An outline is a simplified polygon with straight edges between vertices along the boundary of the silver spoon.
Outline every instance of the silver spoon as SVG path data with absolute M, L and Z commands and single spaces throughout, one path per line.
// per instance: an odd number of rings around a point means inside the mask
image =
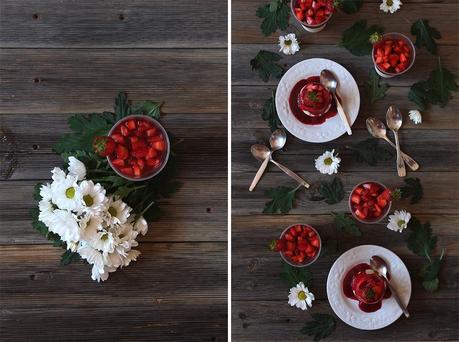
M 269 140 L 271 148 L 271 153 L 272 153 L 283 148 L 285 145 L 287 137 L 285 131 L 281 129 L 276 129 L 271 135 Z M 269 158 L 266 158 L 261 165 L 254 178 L 249 188 L 249 191 L 253 191 L 256 186 L 261 178 L 269 162 Z M 253 150 L 252 153 L 253 155 Z
M 403 303 L 396 290 L 391 284 L 387 277 L 388 272 L 388 268 L 386 262 L 380 257 L 375 255 L 371 257 L 370 261 L 370 265 L 374 271 L 375 271 L 381 276 L 385 279 L 386 283 L 394 296 L 395 299 L 397 303 L 400 307 L 407 318 L 411 317 L 408 311 Z
M 369 132 L 373 137 L 382 139 L 389 143 L 392 147 L 396 149 L 396 147 L 391 140 L 387 137 L 386 132 L 386 127 L 382 121 L 378 119 L 373 117 L 366 118 L 366 127 Z M 400 151 L 402 157 L 408 166 L 414 171 L 419 170 L 419 164 L 412 158 L 408 155 L 402 151 Z
M 342 120 L 347 131 L 348 135 L 352 135 L 352 131 L 350 125 L 350 121 L 345 112 L 336 94 L 336 90 L 338 85 L 338 82 L 335 76 L 331 71 L 325 69 L 320 72 L 320 82 L 327 90 L 331 92 L 336 102 L 337 108 L 339 115 Z
M 388 109 L 386 115 L 386 120 L 388 128 L 394 133 L 396 146 L 397 156 L 397 172 L 400 177 L 406 177 L 406 171 L 404 162 L 401 156 L 400 145 L 398 135 L 398 131 L 402 124 L 402 116 L 400 111 L 395 105 L 391 105 Z
M 255 158 L 260 161 L 264 161 L 267 159 L 273 163 L 277 166 L 288 175 L 295 180 L 304 187 L 309 188 L 310 185 L 305 181 L 298 175 L 286 167 L 272 159 L 272 153 L 267 146 L 260 144 L 254 144 L 256 145 L 252 145 L 251 150 L 252 153 Z

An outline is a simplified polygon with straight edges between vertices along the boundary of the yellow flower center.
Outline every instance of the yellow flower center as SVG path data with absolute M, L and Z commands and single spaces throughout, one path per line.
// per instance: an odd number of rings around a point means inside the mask
M 75 188 L 71 187 L 66 189 L 65 194 L 68 199 L 73 199 L 75 195 Z
M 306 298 L 307 297 L 305 292 L 304 291 L 300 291 L 298 294 L 298 298 L 301 300 L 305 300 Z
M 403 220 L 399 220 L 397 223 L 398 226 L 401 227 L 405 224 L 405 221 Z
M 113 216 L 116 217 L 117 215 L 117 211 L 114 207 L 110 207 L 109 206 L 108 211 L 112 217 Z
M 292 44 L 292 40 L 288 39 L 284 41 L 285 46 L 286 45 L 289 46 Z
M 101 236 L 101 240 L 104 241 L 106 241 L 108 239 L 108 235 L 109 234 L 105 233 Z
M 324 160 L 324 164 L 328 166 L 332 165 L 333 161 L 334 160 L 330 157 L 329 157 L 325 159 Z
M 389 7 L 393 5 L 393 0 L 387 0 L 387 4 Z
M 84 195 L 86 196 L 83 196 L 83 199 L 86 205 L 87 206 L 89 207 L 93 205 L 94 204 L 94 200 L 92 196 L 88 195 Z

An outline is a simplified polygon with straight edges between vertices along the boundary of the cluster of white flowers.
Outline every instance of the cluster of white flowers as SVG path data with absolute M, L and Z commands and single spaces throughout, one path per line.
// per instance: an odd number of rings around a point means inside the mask
M 132 209 L 120 199 L 115 196 L 107 195 L 105 190 L 101 185 L 90 180 L 86 180 L 86 169 L 84 163 L 73 157 L 69 157 L 68 173 L 57 167 L 52 170 L 53 183 L 43 185 L 40 190 L 41 200 L 39 204 L 39 220 L 45 224 L 51 232 L 58 234 L 71 252 L 76 252 L 92 266 L 92 279 L 98 281 L 107 279 L 110 272 L 114 272 L 119 267 L 127 266 L 139 256 L 140 252 L 131 248 L 138 246 L 136 239 L 139 233 L 145 235 L 148 229 L 147 221 L 142 217 L 136 220 L 131 213 Z

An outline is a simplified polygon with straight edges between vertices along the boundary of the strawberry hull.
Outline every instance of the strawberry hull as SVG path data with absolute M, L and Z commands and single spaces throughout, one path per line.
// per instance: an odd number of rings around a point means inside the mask
M 315 229 L 308 225 L 304 224 L 294 224 L 294 225 L 287 227 L 282 233 L 280 237 L 276 242 L 276 251 L 279 251 L 283 260 L 292 266 L 297 267 L 304 267 L 309 265 L 316 261 L 320 254 L 322 245 L 320 235 Z
M 390 210 L 392 202 L 391 199 L 391 190 L 386 187 L 381 183 L 373 181 L 367 181 L 359 184 L 354 187 L 349 196 L 349 209 L 356 220 L 363 223 L 377 223 L 384 219 L 388 214 Z
M 167 133 L 159 122 L 145 115 L 132 115 L 122 119 L 115 124 L 109 132 L 109 136 L 115 143 L 115 148 L 112 154 L 108 155 L 107 159 L 110 165 L 115 172 L 122 177 L 134 181 L 141 181 L 149 179 L 157 175 L 164 167 L 168 161 L 170 149 L 170 144 Z

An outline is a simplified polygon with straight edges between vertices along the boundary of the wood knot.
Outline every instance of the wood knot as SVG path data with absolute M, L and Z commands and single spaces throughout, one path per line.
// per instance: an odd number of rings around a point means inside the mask
M 39 18 L 38 14 L 33 14 L 32 16 L 33 20 L 37 20 Z
M 212 209 L 211 208 L 207 208 L 206 211 L 207 213 L 211 213 L 212 211 Z
M 125 16 L 123 14 L 119 14 L 118 17 L 119 21 L 120 19 L 121 21 L 125 19 Z
M 39 78 L 34 78 L 33 81 L 33 83 L 41 83 L 42 80 Z

